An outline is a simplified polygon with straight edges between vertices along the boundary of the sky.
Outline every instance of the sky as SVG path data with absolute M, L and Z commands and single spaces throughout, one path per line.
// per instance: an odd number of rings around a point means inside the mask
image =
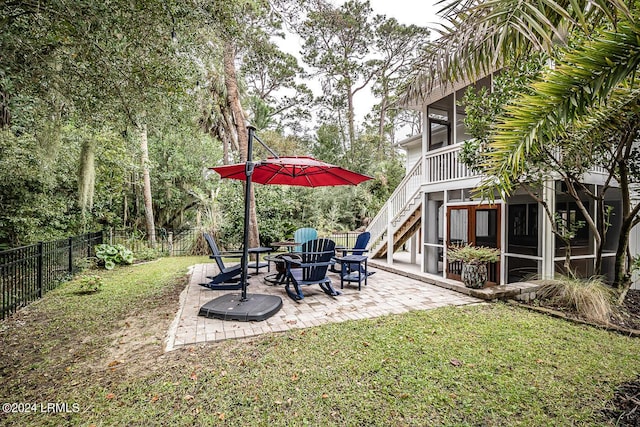
M 440 6 L 435 5 L 437 0 L 369 0 L 372 8 L 375 14 L 382 14 L 396 19 L 399 23 L 408 25 L 415 24 L 415 25 L 432 27 L 436 25 L 437 21 L 436 13 Z M 343 1 L 335 1 L 336 5 L 344 3 Z
M 440 7 L 435 4 L 437 0 L 369 0 L 373 13 L 395 18 L 399 23 L 407 25 L 413 24 L 432 28 L 437 26 L 438 19 L 436 12 Z M 368 90 L 359 92 L 355 95 L 354 100 L 356 108 L 356 123 L 361 123 L 367 113 L 375 102 L 375 100 Z M 301 40 L 289 33 L 285 40 L 278 43 L 284 50 L 294 55 L 300 60 Z M 316 94 L 320 94 L 320 88 L 318 83 L 306 82 Z M 344 3 L 344 0 L 332 0 L 333 3 L 338 6 Z M 434 32 L 432 32 L 432 39 L 434 36 Z

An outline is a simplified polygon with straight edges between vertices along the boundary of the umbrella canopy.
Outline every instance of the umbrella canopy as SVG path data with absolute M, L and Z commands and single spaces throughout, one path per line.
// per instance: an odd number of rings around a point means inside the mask
M 373 178 L 309 157 L 270 157 L 265 160 L 254 163 L 253 173 L 251 177 L 252 182 L 263 184 L 274 184 L 313 187 L 324 186 L 355 185 Z M 246 180 L 247 176 L 246 171 L 247 167 L 245 163 L 210 168 L 224 178 Z

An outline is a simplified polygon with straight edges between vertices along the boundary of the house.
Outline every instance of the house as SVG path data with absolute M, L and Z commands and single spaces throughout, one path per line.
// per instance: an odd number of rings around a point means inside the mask
M 565 257 L 565 245 L 551 231 L 552 224 L 538 200 L 521 188 L 506 199 L 497 198 L 493 204 L 474 198 L 473 190 L 483 178 L 458 160 L 464 140 L 471 138 L 464 126 L 465 109 L 458 104 L 469 86 L 491 88 L 494 74 L 476 81 L 436 87 L 422 99 L 410 101 L 407 107 L 421 112 L 423 132 L 400 142 L 399 146 L 406 151 L 406 176 L 367 229 L 371 232 L 370 254 L 374 257 L 385 257 L 387 264 L 394 264 L 394 254 L 403 248 L 408 248 L 412 263 L 419 265 L 421 272 L 460 281 L 461 264 L 447 261 L 447 246 L 468 243 L 498 248 L 501 252 L 500 261 L 489 266 L 489 282 L 502 285 L 525 280 L 533 276 L 547 278 L 562 270 Z M 537 196 L 554 208 L 559 217 L 577 224 L 584 219 L 574 200 L 563 192 L 562 184 L 558 177 L 549 176 L 537 192 Z M 571 268 L 584 276 L 593 275 L 595 255 L 594 236 L 587 225 L 578 228 L 571 240 Z M 606 193 L 605 203 L 612 209 L 603 254 L 603 273 L 612 281 L 616 247 L 618 240 L 620 221 L 616 214 L 621 208 L 619 193 L 615 188 Z M 607 176 L 605 170 L 593 169 L 583 179 L 593 192 L 600 190 Z M 595 215 L 596 204 L 585 196 L 584 204 Z M 636 227 L 632 236 L 632 246 L 637 246 L 639 234 Z

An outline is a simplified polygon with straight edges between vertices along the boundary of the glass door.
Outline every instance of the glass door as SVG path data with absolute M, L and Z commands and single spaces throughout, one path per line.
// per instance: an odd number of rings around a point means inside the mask
M 477 246 L 483 246 L 495 248 L 500 248 L 500 205 L 479 205 L 475 206 L 461 206 L 449 207 L 447 213 L 448 227 L 447 241 L 449 246 L 453 246 L 469 244 Z M 462 262 L 448 262 L 447 271 L 447 277 L 456 280 L 461 280 L 460 276 L 462 267 Z M 488 267 L 489 279 L 489 284 L 495 284 L 499 282 L 499 263 L 490 263 Z

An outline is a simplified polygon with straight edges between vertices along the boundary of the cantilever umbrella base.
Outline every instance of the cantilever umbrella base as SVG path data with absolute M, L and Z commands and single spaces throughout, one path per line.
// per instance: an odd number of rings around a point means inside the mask
M 279 296 L 258 294 L 248 294 L 246 300 L 242 301 L 242 296 L 239 294 L 226 294 L 212 300 L 202 306 L 199 311 L 198 315 L 210 318 L 216 318 L 224 320 L 251 321 L 262 321 L 274 315 L 281 307 L 283 303 Z

